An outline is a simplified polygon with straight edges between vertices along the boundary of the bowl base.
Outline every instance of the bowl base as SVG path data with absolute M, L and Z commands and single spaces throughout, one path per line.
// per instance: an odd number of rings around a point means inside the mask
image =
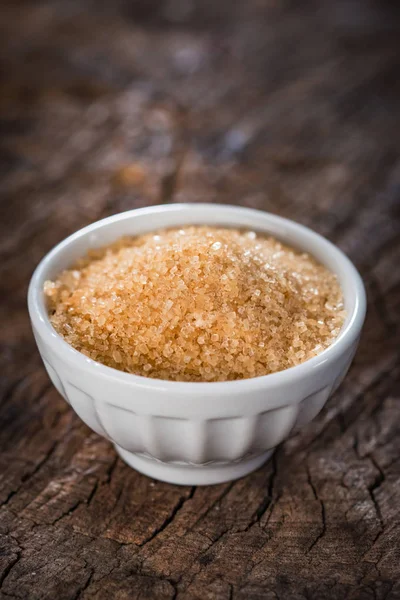
M 265 462 L 270 458 L 275 449 L 272 449 L 254 457 L 248 458 L 241 461 L 222 463 L 213 463 L 202 465 L 197 465 L 173 463 L 166 463 L 150 457 L 129 452 L 116 445 L 114 445 L 120 457 L 130 466 L 141 473 L 149 477 L 169 483 L 181 485 L 208 485 L 221 483 L 240 478 L 259 468 Z

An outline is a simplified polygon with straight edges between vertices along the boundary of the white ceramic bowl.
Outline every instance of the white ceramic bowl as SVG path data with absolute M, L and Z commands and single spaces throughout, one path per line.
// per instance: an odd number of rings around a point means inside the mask
M 366 303 L 364 287 L 358 272 L 342 252 L 321 236 L 296 223 L 264 212 L 238 207 L 210 204 L 174 204 L 129 211 L 97 222 L 68 237 L 45 256 L 32 276 L 28 296 L 29 312 L 37 345 L 49 375 L 56 388 L 86 424 L 96 432 L 112 441 L 121 457 L 131 466 L 151 477 L 178 484 L 213 484 L 241 477 L 257 468 L 270 457 L 275 447 L 293 431 L 312 420 L 345 376 L 355 353 L 365 315 Z M 233 226 L 271 234 L 285 242 L 310 253 L 338 275 L 344 294 L 347 318 L 339 336 L 333 344 L 319 355 L 300 365 L 271 375 L 231 382 L 200 383 L 174 382 L 152 379 L 121 372 L 93 361 L 71 347 L 54 331 L 47 314 L 43 291 L 44 280 L 53 278 L 92 248 L 106 245 L 125 235 L 136 235 L 158 229 L 190 224 Z

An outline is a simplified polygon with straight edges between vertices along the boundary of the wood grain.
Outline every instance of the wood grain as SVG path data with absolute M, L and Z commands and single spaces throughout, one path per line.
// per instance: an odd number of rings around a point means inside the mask
M 398 341 L 400 290 L 399 199 L 400 193 L 399 30 L 394 3 L 369 1 L 301 3 L 279 0 L 237 2 L 202 0 L 128 1 L 4 0 L 0 20 L 3 52 L 0 65 L 1 285 L 0 482 L 0 598 L 64 600 L 89 599 L 269 600 L 358 599 L 394 600 L 400 597 L 400 488 L 399 443 L 400 423 Z M 234 203 L 269 210 L 313 227 L 344 249 L 362 272 L 369 296 L 369 312 L 360 348 L 347 379 L 316 420 L 281 446 L 269 464 L 243 480 L 207 488 L 185 488 L 152 481 L 132 471 L 119 460 L 110 444 L 89 431 L 60 398 L 44 372 L 30 331 L 25 298 L 30 275 L 40 258 L 57 242 L 80 227 L 109 214 L 139 206 L 184 200 Z

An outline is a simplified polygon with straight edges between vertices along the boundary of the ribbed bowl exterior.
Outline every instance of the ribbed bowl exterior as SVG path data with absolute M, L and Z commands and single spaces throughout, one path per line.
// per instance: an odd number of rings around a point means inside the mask
M 245 395 L 232 392 L 223 405 L 219 395 L 207 398 L 207 402 L 202 402 L 201 398 L 178 398 L 168 389 L 142 390 L 134 384 L 127 386 L 116 378 L 112 380 L 104 379 L 98 374 L 70 367 L 46 345 L 39 333 L 34 333 L 47 371 L 55 387 L 85 423 L 94 431 L 130 453 L 138 453 L 163 462 L 196 465 L 237 461 L 250 456 L 255 456 L 275 447 L 293 431 L 308 423 L 318 414 L 328 398 L 346 374 L 356 349 L 356 343 L 335 364 L 330 363 L 313 378 L 307 373 L 303 381 L 281 385 L 275 389 L 266 391 L 255 389 Z M 162 412 L 156 410 L 160 402 L 163 406 Z M 191 406 L 191 400 L 196 403 L 196 407 Z

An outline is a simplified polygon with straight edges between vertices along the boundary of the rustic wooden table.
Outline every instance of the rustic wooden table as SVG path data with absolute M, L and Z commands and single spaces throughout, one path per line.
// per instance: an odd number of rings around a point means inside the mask
M 9 0 L 2 2 L 0 30 L 3 50 L 0 81 L 1 181 L 1 273 L 0 540 L 0 597 L 27 599 L 241 599 L 400 599 L 400 516 L 399 445 L 400 421 L 398 347 L 399 304 L 400 88 L 399 36 L 392 13 L 383 13 L 371 2 L 326 1 L 297 3 L 286 0 L 248 0 L 244 2 L 189 0 L 119 2 Z M 134 207 L 185 200 L 235 203 L 272 211 L 313 227 L 347 251 L 364 276 L 369 296 L 369 312 L 360 348 L 346 381 L 314 422 L 279 448 L 270 464 L 243 480 L 207 488 L 185 488 L 152 481 L 125 466 L 108 442 L 94 434 L 76 417 L 49 382 L 35 348 L 26 311 L 26 292 L 30 274 L 43 254 L 66 235 L 99 218 Z

